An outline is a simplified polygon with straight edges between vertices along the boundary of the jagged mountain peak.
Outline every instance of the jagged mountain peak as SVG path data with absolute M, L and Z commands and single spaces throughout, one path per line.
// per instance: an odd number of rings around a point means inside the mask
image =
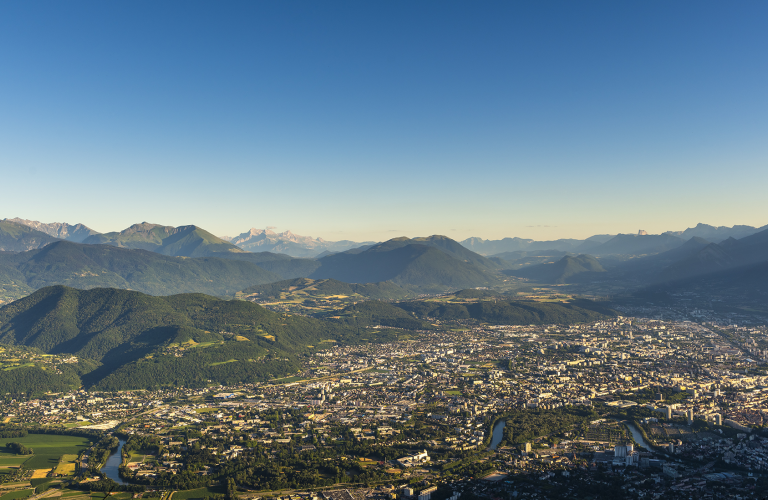
M 38 221 L 23 219 L 17 217 L 12 219 L 4 219 L 4 221 L 11 222 L 23 225 L 46 234 L 55 238 L 63 239 L 68 241 L 81 242 L 91 235 L 99 234 L 97 231 L 93 230 L 81 223 L 73 224 L 56 222 L 50 223 L 45 223 Z
M 351 241 L 328 241 L 320 237 L 304 236 L 296 234 L 288 230 L 281 232 L 276 232 L 269 228 L 263 229 L 253 228 L 230 239 L 231 243 L 246 251 L 255 252 L 270 252 L 281 253 L 296 257 L 315 257 L 326 252 L 341 252 L 364 245 L 372 244 L 374 242 L 367 242 L 359 243 Z

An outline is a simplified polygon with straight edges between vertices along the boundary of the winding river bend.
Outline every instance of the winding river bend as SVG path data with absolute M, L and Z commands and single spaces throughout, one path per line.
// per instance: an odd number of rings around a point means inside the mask
M 121 439 L 119 441 L 119 445 L 116 451 L 109 456 L 104 466 L 100 470 L 105 476 L 119 484 L 127 484 L 119 477 L 119 468 L 122 462 L 122 450 L 126 441 Z

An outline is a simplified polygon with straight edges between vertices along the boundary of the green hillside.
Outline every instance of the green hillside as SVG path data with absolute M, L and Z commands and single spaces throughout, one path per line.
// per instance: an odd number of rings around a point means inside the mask
M 368 300 L 378 300 L 401 299 L 414 296 L 414 292 L 390 282 L 360 284 L 346 283 L 331 279 L 323 280 L 313 280 L 306 277 L 283 281 L 250 287 L 237 294 L 236 297 L 258 303 L 275 311 L 314 316 L 321 316 L 326 312 L 339 310 L 349 305 Z
M 230 295 L 249 286 L 281 280 L 280 277 L 248 262 L 213 258 L 187 258 L 163 256 L 152 252 L 119 248 L 106 245 L 87 245 L 59 241 L 41 249 L 15 254 L 0 254 L 0 301 L 19 298 L 38 288 L 59 284 L 81 288 L 109 287 L 131 289 L 154 295 L 165 295 L 177 293 L 196 292 L 218 295 Z
M 360 299 L 401 299 L 413 293 L 391 282 L 371 283 L 360 284 L 356 283 L 347 283 L 332 279 L 320 280 L 314 280 L 307 278 L 298 278 L 250 287 L 242 291 L 242 295 L 257 295 L 262 298 L 273 298 L 277 299 L 284 298 L 288 295 L 300 295 L 316 298 L 341 295 L 356 296 Z
M 545 283 L 567 283 L 579 275 L 586 273 L 602 273 L 606 272 L 597 259 L 589 255 L 570 256 L 568 255 L 556 262 L 549 264 L 540 264 L 515 270 L 507 271 L 505 273 L 511 275 Z
M 46 354 L 38 349 L 24 346 L 6 346 L 0 347 L 0 393 L 24 394 L 40 392 L 42 387 L 52 391 L 65 391 L 78 388 L 81 384 L 80 375 L 87 373 L 98 367 L 100 363 L 84 358 L 73 359 L 68 353 L 60 356 Z
M 349 326 L 354 327 L 376 326 L 378 325 L 396 328 L 413 330 L 422 329 L 432 329 L 432 324 L 418 319 L 402 308 L 389 303 L 377 301 L 369 301 L 349 306 L 339 311 L 327 313 L 325 317 L 330 318 Z
M 257 265 L 265 270 L 280 276 L 284 280 L 309 276 L 320 266 L 320 263 L 314 259 L 292 257 L 288 255 L 269 252 L 216 252 L 211 254 L 212 257 L 249 262 Z
M 227 252 L 234 253 L 243 253 L 244 251 L 233 245 L 196 226 L 192 225 L 175 227 L 165 226 L 144 222 L 139 224 L 135 224 L 122 231 L 93 235 L 85 239 L 82 243 L 89 244 L 104 244 L 126 248 L 146 250 L 170 256 L 199 257 L 209 256 L 215 253 Z
M 398 238 L 361 250 L 356 250 L 329 255 L 319 260 L 321 266 L 308 277 L 315 279 L 326 279 L 330 278 L 350 283 L 370 283 L 390 281 L 401 286 L 416 287 L 428 292 L 467 288 L 497 284 L 499 280 L 491 269 L 496 264 L 478 265 L 484 258 L 479 255 L 473 259 L 457 257 L 433 244 L 426 244 L 405 238 Z M 451 246 L 440 237 L 433 237 L 440 245 Z M 465 252 L 473 253 L 465 248 Z
M 19 223 L 6 220 L 0 220 L 0 251 L 9 252 L 22 252 L 43 247 L 48 244 L 60 240 L 52 236 Z
M 498 297 L 479 299 L 472 298 L 463 303 L 448 302 L 430 299 L 421 299 L 391 303 L 372 301 L 351 305 L 341 310 L 327 313 L 325 317 L 353 327 L 379 325 L 405 329 L 433 329 L 431 322 L 436 320 L 445 321 L 472 320 L 484 323 L 514 325 L 549 324 L 563 324 L 588 322 L 615 316 L 616 312 L 598 303 L 587 300 L 573 300 L 566 302 L 541 302 L 507 299 Z
M 203 386 L 209 383 L 226 384 L 264 380 L 293 373 L 298 369 L 296 355 L 327 340 L 342 343 L 356 343 L 362 338 L 388 340 L 391 335 L 381 331 L 363 331 L 337 323 L 308 318 L 281 315 L 249 302 L 223 300 L 201 294 L 189 294 L 155 297 L 132 291 L 112 289 L 79 290 L 62 286 L 43 288 L 27 297 L 0 308 L 0 344 L 30 347 L 51 354 L 70 354 L 102 363 L 99 367 L 81 376 L 84 385 L 103 390 L 137 389 L 171 385 Z
M 421 319 L 457 320 L 470 319 L 486 323 L 516 325 L 545 324 L 561 324 L 587 322 L 603 319 L 616 315 L 615 311 L 589 300 L 575 300 L 567 302 L 538 302 L 495 298 L 490 300 L 483 300 L 464 304 L 446 303 L 428 300 L 401 302 L 395 305 Z

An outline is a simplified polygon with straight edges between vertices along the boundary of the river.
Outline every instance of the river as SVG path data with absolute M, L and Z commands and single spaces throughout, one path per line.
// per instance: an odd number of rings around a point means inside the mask
M 651 448 L 648 444 L 644 439 L 639 429 L 637 429 L 635 425 L 629 422 L 624 422 L 631 434 L 635 441 L 641 446 L 647 450 L 651 452 Z
M 490 450 L 495 450 L 503 438 L 503 433 L 505 426 L 505 420 L 499 420 L 495 425 L 492 432 L 492 439 L 490 445 Z
M 110 479 L 121 485 L 126 483 L 119 477 L 119 468 L 122 462 L 122 453 L 123 445 L 127 442 L 121 439 L 119 441 L 119 445 L 116 451 L 109 456 L 104 466 L 100 470 L 100 472 Z

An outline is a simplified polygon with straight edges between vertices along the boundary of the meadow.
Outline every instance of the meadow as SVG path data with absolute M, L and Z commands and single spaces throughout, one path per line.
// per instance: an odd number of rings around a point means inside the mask
M 65 464 L 72 463 L 82 450 L 88 447 L 89 440 L 81 437 L 46 434 L 30 434 L 25 437 L 15 438 L 7 438 L 0 442 L 4 446 L 0 447 L 0 468 L 7 468 L 11 466 L 17 466 L 23 463 L 25 468 L 32 469 L 50 469 L 58 467 L 62 461 L 61 470 L 74 472 L 74 468 Z M 14 455 L 5 445 L 10 442 L 18 442 L 33 450 L 34 454 L 30 456 Z M 68 455 L 65 460 L 61 460 L 64 455 Z

